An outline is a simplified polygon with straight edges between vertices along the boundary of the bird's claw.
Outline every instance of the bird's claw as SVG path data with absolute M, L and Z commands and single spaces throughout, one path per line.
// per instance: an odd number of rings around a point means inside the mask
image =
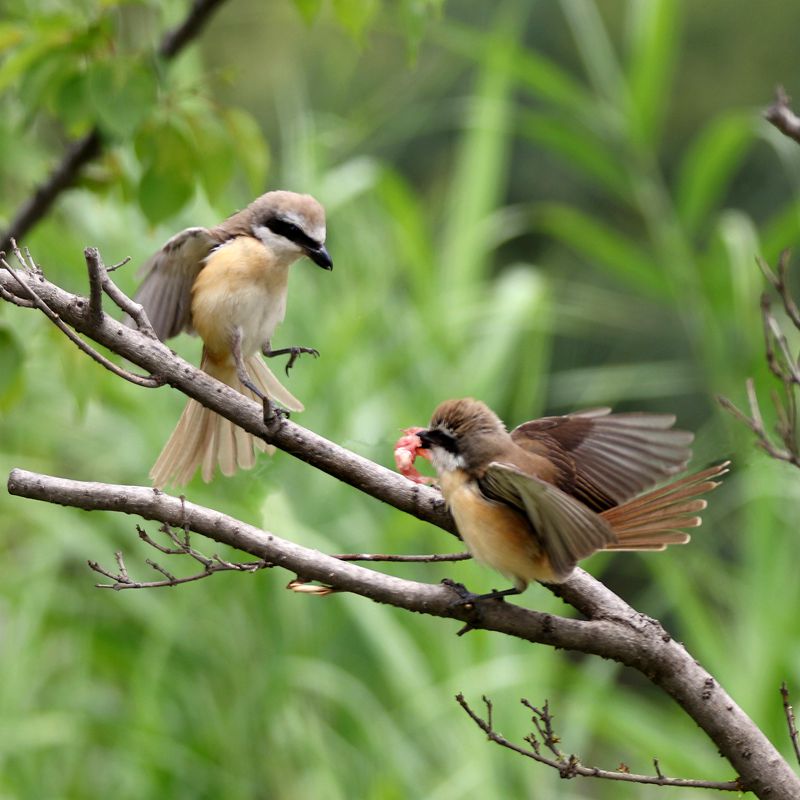
M 287 409 L 277 404 L 267 396 L 263 396 L 263 420 L 264 424 L 267 428 L 271 428 L 281 423 L 285 420 L 290 418 L 291 412 Z
M 290 370 L 293 366 L 298 358 L 302 354 L 308 354 L 314 356 L 316 359 L 320 355 L 318 349 L 300 346 L 293 346 L 289 348 L 289 354 L 290 356 L 285 366 L 286 375 L 288 376 Z

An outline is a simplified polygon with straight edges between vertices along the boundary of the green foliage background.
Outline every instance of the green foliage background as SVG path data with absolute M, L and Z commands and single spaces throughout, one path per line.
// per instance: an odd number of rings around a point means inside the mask
M 760 120 L 776 83 L 796 79 L 800 5 L 784 0 L 754 6 L 744 0 L 519 1 L 366 3 L 350 0 L 224 4 L 198 44 L 168 67 L 152 55 L 161 31 L 184 16 L 184 3 L 32 0 L 0 6 L 0 227 L 58 160 L 65 140 L 98 125 L 110 147 L 25 241 L 52 280 L 85 292 L 82 247 L 97 245 L 109 263 L 130 255 L 136 265 L 184 225 L 213 223 L 270 186 L 309 191 L 328 208 L 332 275 L 301 262 L 294 268 L 288 316 L 274 343 L 319 346 L 323 357 L 297 365 L 288 384 L 308 404 L 301 423 L 387 466 L 400 427 L 424 423 L 437 401 L 470 394 L 486 400 L 512 425 L 541 414 L 601 404 L 678 413 L 680 425 L 697 431 L 696 465 L 732 455 L 735 466 L 691 545 L 659 555 L 596 556 L 585 566 L 642 611 L 662 619 L 789 756 L 777 687 L 784 679 L 800 693 L 797 474 L 756 454 L 748 437 L 713 402 L 718 392 L 739 400 L 747 375 L 768 391 L 759 327 L 757 253 L 771 261 L 800 234 L 800 150 Z M 666 774 L 727 779 L 731 773 L 705 737 L 667 698 L 618 665 L 476 632 L 456 639 L 456 626 L 337 595 L 322 601 L 285 592 L 286 574 L 224 575 L 175 590 L 105 593 L 94 589 L 87 557 L 111 563 L 118 548 L 139 576 L 148 574 L 132 520 L 26 502 L 0 494 L 0 798 L 487 798 L 650 798 L 648 787 L 571 781 L 488 744 L 451 699 L 460 690 L 475 704 L 490 694 L 500 730 L 519 739 L 529 728 L 518 698 L 551 702 L 564 748 L 591 764 L 649 772 L 655 755 Z M 141 484 L 184 405 L 176 391 L 139 389 L 115 379 L 78 352 L 39 315 L 0 306 L 0 474 L 15 466 L 77 478 Z M 456 541 L 280 454 L 231 479 L 189 485 L 187 496 L 322 551 L 420 552 L 456 550 Z M 449 576 L 486 590 L 496 578 L 472 564 L 396 566 L 395 573 L 433 582 Z M 570 613 L 548 593 L 534 585 L 520 601 L 538 609 Z M 183 336 L 175 349 L 197 359 L 200 342 Z M 125 289 L 134 290 L 135 267 L 118 273 Z

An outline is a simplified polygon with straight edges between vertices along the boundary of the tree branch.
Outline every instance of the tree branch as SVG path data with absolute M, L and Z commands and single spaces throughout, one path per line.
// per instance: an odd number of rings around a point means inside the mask
M 556 744 L 561 740 L 555 734 L 552 727 L 552 719 L 547 701 L 541 710 L 523 699 L 522 703 L 533 712 L 532 720 L 537 731 L 524 738 L 532 749 L 516 745 L 494 729 L 492 721 L 493 706 L 491 700 L 484 696 L 483 700 L 487 708 L 487 719 L 482 719 L 469 705 L 460 692 L 456 697 L 457 702 L 479 728 L 483 730 L 489 740 L 516 753 L 557 770 L 562 778 L 585 777 L 644 784 L 741 792 L 743 788 L 738 780 L 722 782 L 680 778 L 667 778 L 661 771 L 658 760 L 654 758 L 655 776 L 631 773 L 623 763 L 617 771 L 612 771 L 583 765 L 575 754 L 563 754 Z M 553 758 L 542 754 L 542 745 L 553 753 Z
M 776 98 L 774 102 L 764 113 L 765 118 L 782 133 L 800 143 L 800 117 L 794 114 L 789 105 L 790 99 L 785 90 L 781 85 L 776 88 Z
M 709 736 L 740 777 L 742 787 L 770 800 L 796 800 L 800 795 L 800 781 L 765 736 L 702 666 L 654 620 L 634 610 L 607 588 L 579 568 L 563 585 L 547 587 L 587 617 L 580 620 L 532 611 L 501 601 L 482 602 L 478 607 L 455 603 L 457 596 L 449 587 L 403 580 L 311 550 L 221 514 L 149 488 L 81 482 L 13 470 L 7 483 L 10 494 L 90 510 L 106 510 L 136 515 L 204 535 L 297 575 L 303 581 L 313 581 L 407 610 L 455 620 L 529 641 L 609 658 L 636 669 L 672 697 Z M 90 314 L 87 299 L 73 295 L 48 282 L 43 275 L 25 273 L 27 287 L 63 322 L 249 431 L 296 457 L 371 496 L 451 532 L 455 527 L 438 491 L 415 483 L 287 420 L 264 419 L 263 408 L 172 353 L 164 344 L 109 317 L 105 312 Z M 0 270 L 0 286 L 6 294 L 27 298 L 12 270 Z
M 55 201 L 62 192 L 72 186 L 83 168 L 102 153 L 104 143 L 99 129 L 95 127 L 81 139 L 71 145 L 59 164 L 45 181 L 36 189 L 17 211 L 5 232 L 0 237 L 0 250 L 8 250 L 11 246 L 12 239 L 20 239 L 40 220 L 46 215 Z M 225 0 L 195 0 L 184 21 L 174 29 L 165 33 L 158 48 L 158 54 L 166 60 L 170 60 L 180 53 L 201 32 L 211 15 Z

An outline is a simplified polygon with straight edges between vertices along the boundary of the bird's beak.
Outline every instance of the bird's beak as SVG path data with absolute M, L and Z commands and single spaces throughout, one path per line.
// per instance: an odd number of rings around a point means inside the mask
M 317 248 L 306 248 L 306 253 L 310 259 L 316 263 L 320 267 L 329 271 L 333 269 L 333 262 L 327 250 L 324 245 L 321 245 Z
M 433 444 L 431 439 L 429 430 L 420 430 L 416 432 L 416 434 L 420 441 L 423 449 L 429 449 Z

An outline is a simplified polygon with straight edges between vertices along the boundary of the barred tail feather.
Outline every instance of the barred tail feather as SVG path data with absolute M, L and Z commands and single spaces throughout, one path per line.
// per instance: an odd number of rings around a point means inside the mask
M 610 550 L 663 550 L 670 544 L 684 544 L 690 541 L 690 534 L 682 529 L 697 527 L 703 522 L 697 513 L 705 508 L 708 502 L 699 496 L 715 489 L 720 483 L 716 479 L 727 473 L 730 462 L 726 462 L 675 481 L 664 487 L 652 491 L 621 505 L 604 511 L 601 515 L 611 527 L 618 541 L 605 547 Z
M 251 469 L 255 463 L 255 449 L 272 454 L 275 448 L 190 398 L 177 425 L 150 472 L 150 477 L 155 487 L 161 488 L 166 485 L 182 486 L 190 481 L 199 466 L 204 482 L 211 481 L 217 464 L 223 475 L 230 476 L 238 469 Z M 303 410 L 303 405 L 282 386 L 260 357 L 256 355 L 245 360 L 247 371 L 258 388 L 282 406 L 295 411 Z M 240 383 L 234 365 L 225 364 L 221 365 L 211 362 L 204 353 L 201 369 L 251 399 L 258 401 L 253 392 Z

